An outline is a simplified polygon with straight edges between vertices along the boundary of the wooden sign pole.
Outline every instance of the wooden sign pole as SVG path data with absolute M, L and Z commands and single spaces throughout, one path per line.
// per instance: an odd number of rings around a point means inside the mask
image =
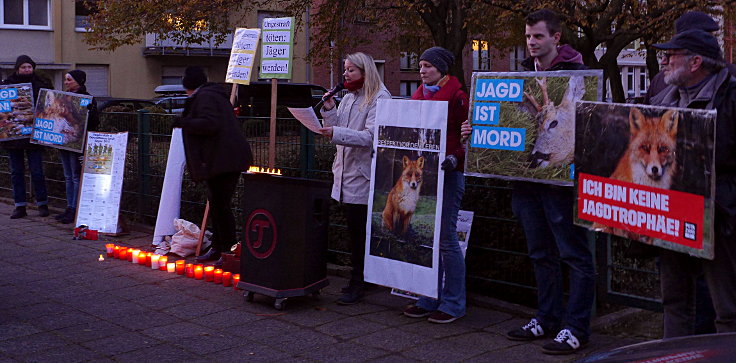
M 269 160 L 268 162 L 269 168 L 275 168 L 276 150 L 275 151 L 276 137 L 276 124 L 277 102 L 277 79 L 273 78 L 271 81 L 271 100 L 270 121 L 269 144 Z

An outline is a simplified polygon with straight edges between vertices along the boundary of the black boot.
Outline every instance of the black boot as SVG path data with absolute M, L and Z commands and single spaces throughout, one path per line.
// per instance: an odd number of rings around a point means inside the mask
M 16 207 L 12 214 L 11 213 L 10 219 L 16 219 L 21 218 L 27 216 L 26 207 L 24 206 L 20 206 Z
M 54 216 L 54 217 L 57 221 L 61 221 L 63 219 L 68 216 L 73 209 L 68 207 L 63 212 Z
M 49 210 L 47 205 L 39 205 L 38 208 L 38 212 L 40 217 L 46 217 L 50 215 Z
M 76 213 L 75 209 L 67 209 L 68 213 L 60 219 L 59 220 L 60 223 L 65 224 L 69 224 L 74 222 Z

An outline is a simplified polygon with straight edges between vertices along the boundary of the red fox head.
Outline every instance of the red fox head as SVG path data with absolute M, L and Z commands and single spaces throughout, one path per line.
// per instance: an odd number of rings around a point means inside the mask
M 421 186 L 424 162 L 424 157 L 420 156 L 417 160 L 413 161 L 406 156 L 403 156 L 403 171 L 401 177 L 402 182 L 405 188 L 417 189 Z
M 659 181 L 665 174 L 674 172 L 676 141 L 679 113 L 674 110 L 668 110 L 660 117 L 648 117 L 635 107 L 630 110 L 630 139 L 629 152 L 633 153 L 632 158 L 632 168 L 641 168 L 651 180 Z

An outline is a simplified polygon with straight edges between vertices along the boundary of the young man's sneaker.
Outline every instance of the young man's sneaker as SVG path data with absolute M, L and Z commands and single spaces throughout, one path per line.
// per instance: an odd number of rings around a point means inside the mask
M 453 322 L 459 318 L 438 310 L 437 310 L 430 315 L 428 319 L 429 322 L 441 324 L 449 323 Z
M 432 311 L 427 310 L 422 308 L 415 305 L 411 305 L 404 310 L 403 315 L 413 318 L 421 318 L 426 317 L 432 314 Z
M 532 318 L 530 322 L 520 328 L 507 332 L 507 338 L 511 340 L 520 341 L 529 341 L 534 340 L 545 337 L 546 333 L 542 327 L 535 318 Z
M 545 344 L 542 348 L 543 353 L 557 355 L 571 354 L 576 352 L 583 348 L 588 341 L 582 341 L 573 335 L 571 331 L 567 329 L 562 329 L 551 343 Z

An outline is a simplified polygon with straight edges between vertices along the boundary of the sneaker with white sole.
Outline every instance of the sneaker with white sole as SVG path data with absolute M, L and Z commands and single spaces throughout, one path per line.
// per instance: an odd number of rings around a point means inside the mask
M 544 345 L 542 348 L 543 353 L 557 355 L 571 354 L 576 352 L 583 348 L 587 342 L 579 339 L 568 329 L 562 329 L 553 341 Z
M 539 323 L 537 319 L 532 318 L 529 323 L 520 328 L 507 332 L 507 338 L 511 340 L 520 341 L 529 341 L 539 339 L 545 337 L 546 333 L 543 328 Z

